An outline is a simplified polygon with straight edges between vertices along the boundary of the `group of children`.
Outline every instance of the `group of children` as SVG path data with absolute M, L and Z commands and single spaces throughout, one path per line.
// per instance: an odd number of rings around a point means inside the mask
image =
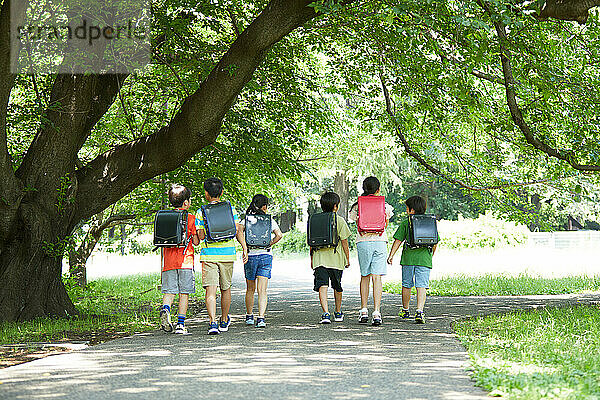
M 200 245 L 200 260 L 202 264 L 202 285 L 206 292 L 205 301 L 209 318 L 208 335 L 215 335 L 228 331 L 230 324 L 231 287 L 236 250 L 234 239 L 213 242 L 205 240 L 207 234 L 202 212 L 195 216 L 188 212 L 187 235 L 189 239 L 186 249 L 164 247 L 161 276 L 163 299 L 160 315 L 161 328 L 165 331 L 180 334 L 188 333 L 185 324 L 189 295 L 195 292 L 194 261 L 194 246 Z M 393 236 L 394 240 L 389 255 L 387 251 L 388 238 L 385 233 L 358 232 L 356 244 L 361 275 L 360 288 L 361 306 L 358 319 L 358 323 L 369 323 L 369 314 L 367 305 L 371 283 L 373 287 L 374 308 L 371 315 L 372 325 L 377 326 L 383 323 L 381 311 L 382 278 L 387 272 L 387 264 L 392 264 L 393 258 L 404 241 L 400 263 L 402 267 L 402 319 L 410 318 L 409 305 L 412 286 L 417 288 L 416 323 L 425 323 L 423 311 L 435 247 L 411 248 L 406 244 L 409 233 L 408 219 L 403 219 Z M 246 282 L 246 312 L 245 323 L 260 328 L 266 328 L 267 288 L 271 273 L 273 258 L 271 247 L 283 237 L 276 221 L 271 217 L 271 240 L 268 248 L 248 248 L 245 239 L 245 220 L 241 220 L 232 206 L 236 229 L 235 238 L 241 246 Z M 320 323 L 329 325 L 332 321 L 328 305 L 327 292 L 329 285 L 333 288 L 335 304 L 333 321 L 340 322 L 344 320 L 342 309 L 342 277 L 344 270 L 350 266 L 349 244 L 350 230 L 345 219 L 336 214 L 338 242 L 334 247 L 311 249 L 311 266 L 314 276 L 314 290 L 318 293 L 322 311 Z M 169 201 L 175 209 L 188 211 L 191 205 L 191 191 L 183 185 L 173 185 L 169 191 Z M 223 184 L 219 178 L 209 178 L 204 183 L 204 197 L 209 204 L 219 203 L 223 194 Z M 257 193 L 246 211 L 246 215 L 268 214 L 269 199 L 265 196 Z M 341 199 L 335 192 L 326 192 L 321 196 L 320 203 L 323 212 L 337 212 Z M 407 214 L 425 214 L 426 202 L 421 196 L 413 196 L 405 201 Z M 376 177 L 367 177 L 363 183 L 363 196 L 378 196 L 380 192 L 380 183 Z M 174 298 L 178 293 L 179 297 L 177 322 L 174 328 L 171 319 L 171 308 Z M 350 208 L 349 218 L 355 222 L 358 218 L 358 202 Z M 221 314 L 217 321 L 216 310 L 217 287 L 221 294 Z M 386 224 L 393 215 L 393 208 L 386 202 L 385 209 Z M 253 312 L 255 291 L 258 293 L 258 314 L 255 319 Z

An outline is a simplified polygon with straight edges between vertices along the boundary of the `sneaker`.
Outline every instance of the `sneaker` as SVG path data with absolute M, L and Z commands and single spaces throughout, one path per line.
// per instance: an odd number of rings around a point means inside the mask
M 246 315 L 245 320 L 246 325 L 254 325 L 254 316 L 252 315 Z
M 228 318 L 226 322 L 223 322 L 220 318 L 219 326 L 218 328 L 220 332 L 227 332 L 229 328 L 231 321 L 231 319 L 229 315 Z
M 161 309 L 160 312 L 160 319 L 161 329 L 166 332 L 172 332 L 173 330 L 173 326 L 171 322 L 171 316 L 170 312 L 165 309 Z
M 423 312 L 417 311 L 415 315 L 415 323 L 420 324 L 424 324 L 425 322 L 425 321 L 424 317 Z
M 364 308 L 359 310 L 359 317 L 358 322 L 361 323 L 367 323 L 368 321 L 368 309 L 366 308 Z
M 380 326 L 382 323 L 382 317 L 380 312 L 373 312 L 372 317 L 372 325 L 375 326 Z
M 262 318 L 258 317 L 256 327 L 259 328 L 265 328 L 266 326 L 265 318 Z
M 402 319 L 406 319 L 410 318 L 410 314 L 409 310 L 402 310 L 400 313 L 400 315 Z
M 208 335 L 217 335 L 221 332 L 220 331 L 216 322 L 211 322 L 208 329 Z
M 186 327 L 182 324 L 177 324 L 174 333 L 177 334 L 188 334 L 188 331 Z
M 321 317 L 321 319 L 320 323 L 323 324 L 330 324 L 331 322 L 331 317 L 329 313 L 323 313 Z
M 334 312 L 334 321 L 337 322 L 343 322 L 344 318 L 344 313 L 342 312 Z

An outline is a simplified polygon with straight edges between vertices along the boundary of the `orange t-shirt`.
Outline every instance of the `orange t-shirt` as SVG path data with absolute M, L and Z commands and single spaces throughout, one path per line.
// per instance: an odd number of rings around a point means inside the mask
M 178 269 L 194 269 L 194 249 L 192 241 L 190 239 L 184 254 L 184 248 L 172 247 L 167 247 L 163 248 L 163 266 L 162 271 Z M 196 234 L 195 220 L 195 216 L 188 212 L 187 235 L 188 238 Z

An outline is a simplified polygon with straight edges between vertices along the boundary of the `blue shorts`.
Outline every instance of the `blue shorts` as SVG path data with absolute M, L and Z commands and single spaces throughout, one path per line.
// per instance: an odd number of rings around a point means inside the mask
M 387 254 L 387 243 L 383 241 L 361 241 L 356 244 L 361 275 L 363 276 L 367 276 L 371 274 L 380 275 L 385 275 L 387 272 L 387 262 L 386 258 Z
M 271 275 L 273 256 L 269 254 L 262 254 L 258 255 L 248 255 L 248 262 L 244 264 L 245 278 L 248 280 L 256 280 L 256 276 L 262 276 L 270 279 Z
M 421 266 L 408 266 L 402 265 L 402 286 L 407 288 L 411 288 L 414 286 L 420 288 L 429 288 L 429 278 L 431 269 L 427 267 Z

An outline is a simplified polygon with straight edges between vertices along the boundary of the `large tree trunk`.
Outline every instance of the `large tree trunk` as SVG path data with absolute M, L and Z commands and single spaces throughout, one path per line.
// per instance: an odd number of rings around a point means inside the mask
M 23 203 L 19 208 L 18 216 L 12 225 L 8 239 L 0 243 L 0 310 L 0 320 L 8 320 L 19 321 L 45 316 L 59 316 L 63 317 L 75 315 L 76 311 L 67 294 L 61 279 L 62 271 L 62 250 L 61 246 L 67 233 L 54 230 L 57 225 L 42 210 L 27 203 Z
M 293 229 L 296 223 L 296 218 L 297 216 L 295 211 L 293 210 L 287 210 L 287 211 L 279 215 L 279 224 L 280 230 L 284 233 L 288 232 Z

